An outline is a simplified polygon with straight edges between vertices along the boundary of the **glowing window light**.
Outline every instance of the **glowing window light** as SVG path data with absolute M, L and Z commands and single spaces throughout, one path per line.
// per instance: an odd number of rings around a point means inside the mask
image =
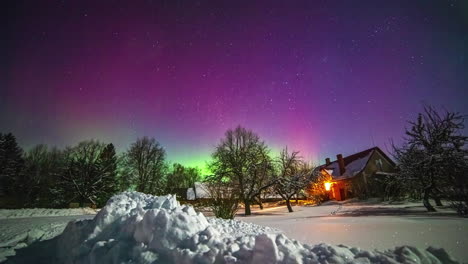
M 331 187 L 331 182 L 325 182 L 324 185 L 325 185 L 325 189 L 326 191 L 330 191 Z

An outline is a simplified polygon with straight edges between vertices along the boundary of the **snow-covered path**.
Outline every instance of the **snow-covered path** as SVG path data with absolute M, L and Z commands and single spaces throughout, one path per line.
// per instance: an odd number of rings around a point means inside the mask
M 22 248 L 29 245 L 35 241 L 42 240 L 46 240 L 54 237 L 62 233 L 68 222 L 77 219 L 90 219 L 94 217 L 94 215 L 83 215 L 79 216 L 75 215 L 73 216 L 60 216 L 40 217 L 18 218 L 0 219 L 0 263 L 7 256 L 14 255 L 14 249 Z
M 454 216 L 424 214 L 424 209 L 420 205 L 388 206 L 371 206 L 333 204 L 315 207 L 294 207 L 295 212 L 289 214 L 285 207 L 276 208 L 272 210 L 258 211 L 251 217 L 238 216 L 239 220 L 281 229 L 288 237 L 296 239 L 304 243 L 313 244 L 324 242 L 331 244 L 343 244 L 368 249 L 386 249 L 404 245 L 410 245 L 425 248 L 429 246 L 443 247 L 454 257 L 463 262 L 468 261 L 468 219 Z M 388 214 L 381 210 L 374 214 L 356 213 L 364 209 L 390 209 Z M 412 207 L 408 210 L 415 213 L 397 215 L 395 211 L 402 208 Z

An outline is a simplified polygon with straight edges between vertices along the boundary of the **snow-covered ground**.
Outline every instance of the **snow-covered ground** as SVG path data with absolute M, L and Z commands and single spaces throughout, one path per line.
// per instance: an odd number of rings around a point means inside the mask
M 80 215 L 82 216 L 73 215 L 71 216 L 57 216 L 41 217 L 19 218 L 0 219 L 0 262 L 4 260 L 8 256 L 15 255 L 15 249 L 23 248 L 37 241 L 47 240 L 55 237 L 62 233 L 69 221 L 72 221 L 78 219 L 91 219 L 95 215 Z
M 26 209 L 0 209 L 0 219 L 13 218 L 20 218 L 41 217 L 64 216 L 90 215 L 96 214 L 97 210 L 90 208 L 78 208 L 62 209 L 40 208 L 30 208 Z
M 339 237 L 354 236 L 348 244 L 352 244 L 358 241 L 370 239 L 376 248 L 379 237 L 374 237 L 376 229 L 386 227 L 365 221 L 356 230 L 344 235 L 337 230 L 330 237 L 330 231 L 337 226 L 342 226 L 341 231 L 354 228 L 348 221 L 341 222 L 336 219 L 351 219 L 348 215 L 367 207 L 360 205 L 343 205 L 337 204 L 318 207 L 300 207 L 296 213 L 288 214 L 281 208 L 267 209 L 252 217 L 244 217 L 240 219 L 263 224 L 258 225 L 235 220 L 228 221 L 206 217 L 189 206 L 180 205 L 172 196 L 156 197 L 139 193 L 125 193 L 113 197 L 108 203 L 92 220 L 87 216 L 77 221 L 70 222 L 62 233 L 53 239 L 36 243 L 17 251 L 16 257 L 10 258 L 6 262 L 18 263 L 207 263 L 352 263 L 453 263 L 449 256 L 442 250 L 421 245 L 417 248 L 413 247 L 401 247 L 404 243 L 395 242 L 381 251 L 372 251 L 345 246 L 335 246 L 326 244 L 308 245 L 289 238 L 287 236 L 315 244 L 321 242 L 340 244 Z M 76 217 L 43 217 L 1 220 L 2 232 L 12 226 L 9 237 L 18 237 L 13 234 L 29 229 L 43 230 L 37 234 L 35 230 L 22 237 L 22 243 L 51 237 L 61 232 L 65 222 Z M 387 232 L 388 236 L 382 237 L 386 241 L 395 239 Z M 438 231 L 446 236 L 453 235 L 446 232 Z M 463 231 L 459 231 L 457 237 L 463 237 Z M 9 240 L 2 238 L 2 242 L 13 243 Z M 362 217 L 352 216 L 359 222 Z M 270 227 L 276 227 L 285 232 L 284 236 L 281 231 Z M 397 222 L 396 227 L 407 223 Z M 412 228 L 403 228 L 409 232 Z M 324 219 L 321 224 L 318 218 Z M 446 227 L 442 224 L 439 229 Z
M 452 256 L 458 260 L 468 263 L 468 219 L 458 217 L 451 209 L 438 208 L 439 212 L 433 213 L 427 213 L 421 202 L 407 202 L 399 204 L 390 204 L 358 202 L 331 202 L 320 206 L 308 207 L 296 206 L 293 213 L 288 213 L 286 207 L 280 207 L 261 210 L 255 210 L 253 216 L 245 217 L 240 215 L 236 218 L 243 221 L 272 227 L 282 230 L 287 237 L 299 240 L 301 243 L 316 244 L 320 243 L 343 244 L 368 249 L 377 249 L 382 250 L 403 245 L 415 246 L 419 248 L 425 248 L 429 246 L 442 247 Z
M 0 209 L 0 262 L 4 260 L 8 256 L 14 255 L 16 249 L 23 248 L 37 241 L 47 240 L 55 237 L 62 233 L 68 222 L 77 219 L 88 219 L 93 218 L 97 211 L 95 209 L 87 208 L 59 209 L 35 208 L 30 209 Z

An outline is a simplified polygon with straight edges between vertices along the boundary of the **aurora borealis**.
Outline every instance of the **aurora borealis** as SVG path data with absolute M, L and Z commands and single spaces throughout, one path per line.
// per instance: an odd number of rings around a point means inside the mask
M 113 143 L 122 151 L 139 136 L 153 136 L 166 148 L 169 160 L 202 167 L 224 132 L 240 124 L 257 132 L 275 152 L 286 145 L 291 149 L 299 150 L 306 159 L 317 161 L 341 152 L 345 155 L 377 145 L 386 150 L 391 138 L 397 142 L 402 137 L 406 121 L 414 118 L 425 103 L 468 114 L 468 4 L 463 1 L 446 0 L 416 1 L 368 1 L 59 1 L 10 1 L 6 9 L 7 25 L 0 44 L 2 52 L 0 94 L 0 132 L 13 132 L 25 148 L 40 143 L 61 146 L 74 144 L 81 140 L 93 138 Z

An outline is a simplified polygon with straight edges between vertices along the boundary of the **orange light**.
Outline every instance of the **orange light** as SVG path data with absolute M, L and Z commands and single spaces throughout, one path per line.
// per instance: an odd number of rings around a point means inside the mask
M 330 191 L 331 187 L 331 182 L 325 182 L 324 185 L 325 185 L 325 189 L 326 191 Z

